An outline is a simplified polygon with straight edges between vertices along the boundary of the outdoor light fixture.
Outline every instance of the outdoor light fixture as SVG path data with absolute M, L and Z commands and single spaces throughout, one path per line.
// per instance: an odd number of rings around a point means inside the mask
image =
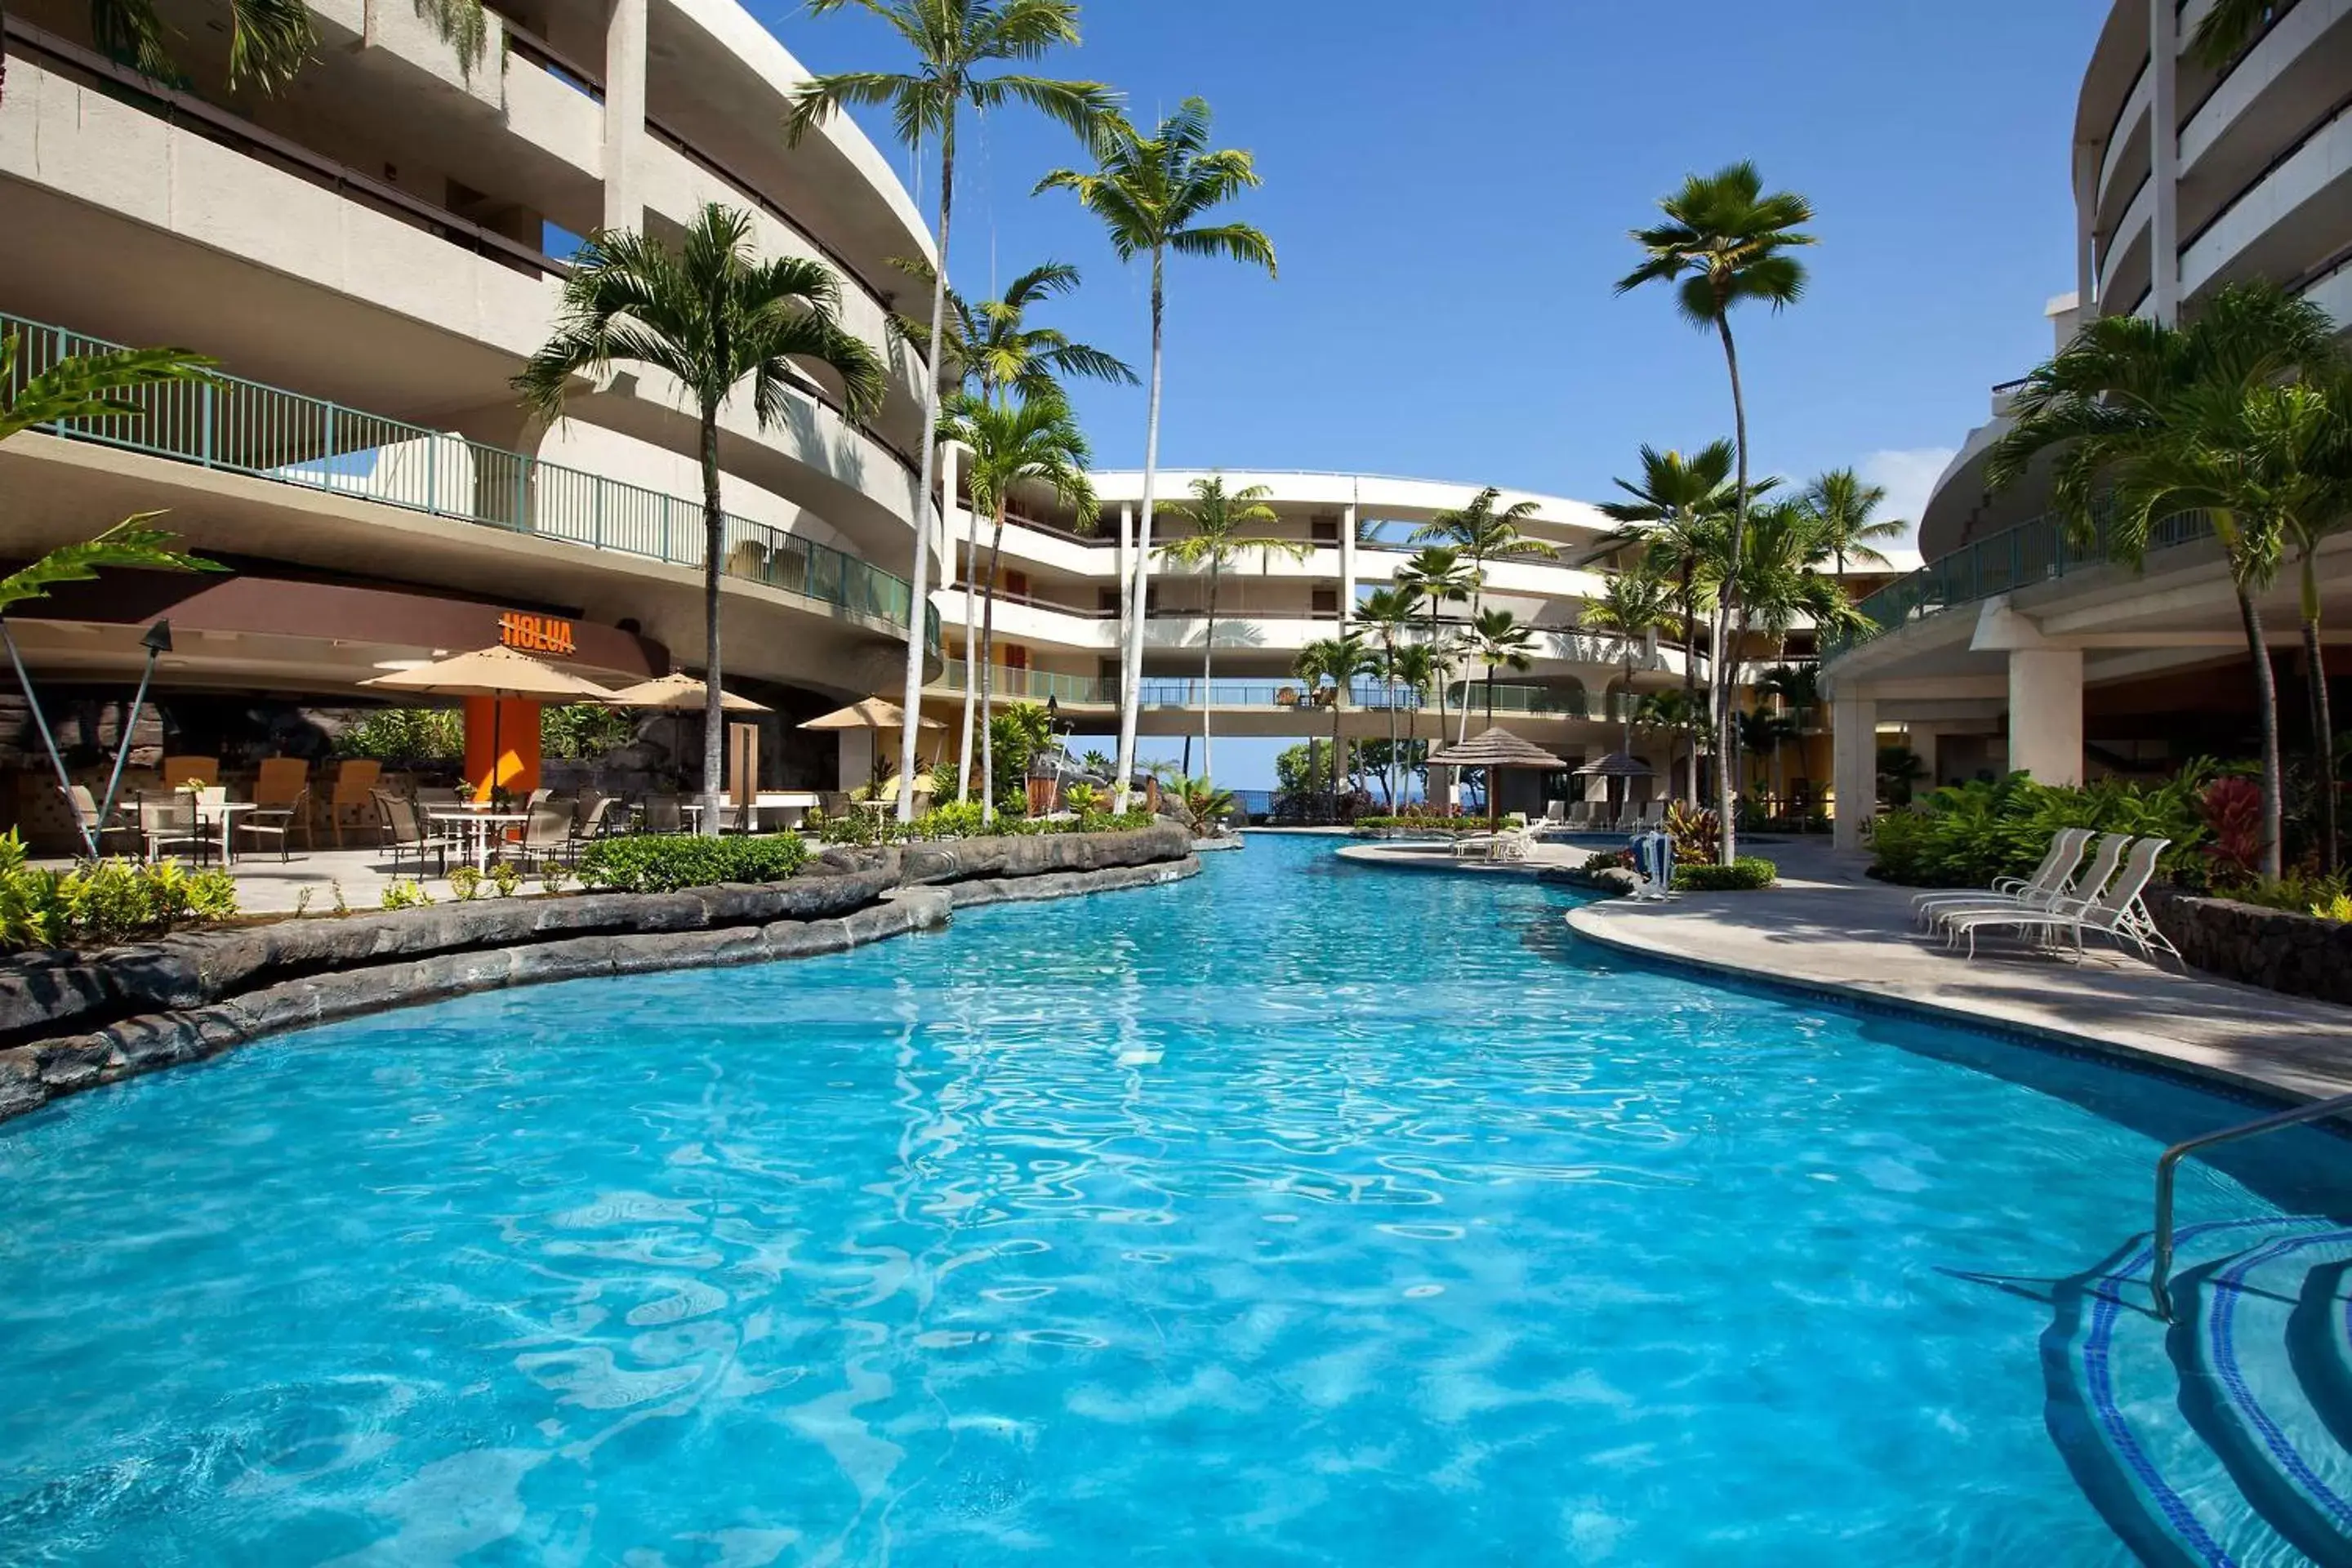
M 169 620 L 159 619 L 142 636 L 141 644 L 150 653 L 150 668 L 155 658 L 173 651 L 173 635 Z

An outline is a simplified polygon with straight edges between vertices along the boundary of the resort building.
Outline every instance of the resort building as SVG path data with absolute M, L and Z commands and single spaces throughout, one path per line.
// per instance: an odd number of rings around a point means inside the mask
M 1868 814 L 1850 803 L 1874 800 L 1877 743 L 1907 743 L 1935 783 L 2022 769 L 2049 783 L 2111 773 L 2159 773 L 2197 753 L 2250 754 L 2254 717 L 2245 636 L 2230 579 L 2206 520 L 2190 514 L 2166 524 L 2140 571 L 2109 562 L 2096 543 L 2072 537 L 2053 514 L 2046 468 L 1997 493 L 1987 487 L 1987 456 L 2006 430 L 2013 383 L 1992 389 L 1990 418 L 1970 435 L 1938 482 L 1920 523 L 1924 568 L 1864 601 L 1883 634 L 1832 655 L 1822 669 L 1840 739 L 1834 765 L 1840 842 L 1856 846 Z M 2233 281 L 2273 279 L 2352 327 L 2352 3 L 2308 0 L 2274 6 L 2234 59 L 2217 70 L 2197 61 L 2188 45 L 2210 0 L 2116 0 L 2083 79 L 2070 165 L 2076 206 L 2076 289 L 2048 307 L 2058 343 L 2092 316 L 2129 313 L 2176 323 Z M 2313 672 L 2300 651 L 2292 574 L 2261 602 L 2292 745 Z M 2337 537 L 2321 555 L 2321 594 L 2331 605 L 2352 604 L 2352 538 Z M 2326 676 L 2340 679 L 2347 668 L 2329 648 Z
M 489 12 L 486 46 L 467 58 L 408 6 L 320 0 L 314 59 L 274 95 L 227 87 L 225 24 L 194 8 L 163 7 L 183 81 L 158 82 L 94 48 L 89 5 L 43 0 L 8 8 L 0 121 L 0 312 L 28 371 L 89 346 L 173 344 L 215 357 L 227 384 L 145 395 L 146 416 L 17 437 L 0 454 L 0 555 L 22 561 L 142 511 L 230 571 L 215 576 L 110 575 L 22 606 L 9 622 L 37 683 L 84 757 L 141 669 L 141 621 L 167 616 L 175 637 L 155 676 L 168 748 L 266 752 L 288 744 L 305 708 L 370 700 L 358 683 L 391 669 L 505 640 L 614 683 L 699 662 L 703 638 L 698 426 L 673 386 L 635 373 L 577 388 L 554 428 L 528 416 L 509 381 L 549 334 L 574 237 L 610 225 L 672 234 L 708 201 L 751 211 L 762 253 L 818 258 L 840 278 L 843 321 L 890 363 L 887 405 L 862 426 L 843 417 L 837 387 L 813 374 L 770 429 L 740 399 L 727 413 L 719 447 L 727 507 L 726 676 L 777 711 L 761 766 L 776 783 L 831 785 L 834 739 L 796 734 L 792 721 L 894 684 L 902 668 L 920 432 L 919 363 L 884 330 L 903 258 L 929 258 L 926 225 L 879 151 L 844 119 L 788 149 L 778 127 L 803 68 L 735 0 L 517 0 Z M 7 734 L 20 763 L 36 739 Z

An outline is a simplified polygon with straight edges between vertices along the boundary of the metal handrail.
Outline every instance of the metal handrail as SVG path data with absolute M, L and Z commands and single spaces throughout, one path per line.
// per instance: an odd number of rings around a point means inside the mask
M 2174 1193 L 2176 1166 L 2188 1155 L 2219 1145 L 2342 1114 L 2352 1113 L 2352 1093 L 2299 1106 L 2267 1117 L 2184 1141 L 2167 1149 L 2159 1157 L 2156 1167 L 2154 1251 L 2149 1287 L 2157 1316 L 2167 1323 L 2174 1320 L 2168 1287 L 2174 1247 Z

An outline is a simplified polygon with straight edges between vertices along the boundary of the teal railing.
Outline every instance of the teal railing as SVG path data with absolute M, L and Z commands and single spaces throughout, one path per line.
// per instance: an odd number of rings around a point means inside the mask
M 163 384 L 126 394 L 139 413 L 57 422 L 44 428 L 68 437 L 589 548 L 701 568 L 707 554 L 701 503 L 257 382 L 222 375 L 206 384 Z M 845 552 L 730 514 L 724 528 L 722 570 L 731 574 L 903 627 L 908 624 L 911 597 L 908 583 Z M 20 336 L 16 375 L 29 378 L 74 355 L 111 351 L 122 346 L 0 312 L 0 332 Z M 927 634 L 934 647 L 940 639 L 937 614 L 926 605 Z
M 1860 601 L 1858 607 L 1871 624 L 1867 629 L 1823 639 L 1822 657 L 1824 662 L 1917 619 L 2067 575 L 2113 560 L 2106 518 L 2102 511 L 2086 534 L 2049 513 L 1980 540 L 1893 582 Z M 2189 510 L 2160 521 L 2151 531 L 2147 548 L 2152 552 L 2211 538 L 2212 529 L 2207 513 Z

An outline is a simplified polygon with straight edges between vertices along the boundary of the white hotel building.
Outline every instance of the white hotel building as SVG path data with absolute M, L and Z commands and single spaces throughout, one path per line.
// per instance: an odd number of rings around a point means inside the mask
M 2109 772 L 2159 772 L 2195 753 L 2252 754 L 2252 675 L 2235 599 L 2219 551 L 2195 519 L 2181 520 L 2137 573 L 2078 547 L 2051 517 L 2048 479 L 2038 473 L 1999 495 L 1987 492 L 1985 458 L 2008 426 L 2008 385 L 1993 388 L 1991 412 L 1941 477 L 1921 521 L 1924 569 L 1864 602 L 1886 630 L 1824 664 L 1839 742 L 1833 769 L 1840 799 L 1868 798 L 1876 731 L 1901 729 L 1938 783 L 2018 768 L 2051 783 Z M 2231 282 L 2275 279 L 2352 328 L 2352 0 L 2280 0 L 2239 58 L 2217 71 L 2195 61 L 2186 45 L 2211 0 L 2116 0 L 2083 79 L 2070 164 L 2075 204 L 2076 290 L 2049 309 L 2061 342 L 2087 314 L 2135 313 L 2176 322 Z M 2298 743 L 2307 689 L 2291 576 L 2263 601 L 2290 747 Z M 2352 535 L 2322 554 L 2323 595 L 2338 626 L 2352 605 Z M 1840 839 L 1857 844 L 1865 813 L 1840 813 Z M 2341 680 L 2340 646 L 2326 651 L 2330 675 Z

